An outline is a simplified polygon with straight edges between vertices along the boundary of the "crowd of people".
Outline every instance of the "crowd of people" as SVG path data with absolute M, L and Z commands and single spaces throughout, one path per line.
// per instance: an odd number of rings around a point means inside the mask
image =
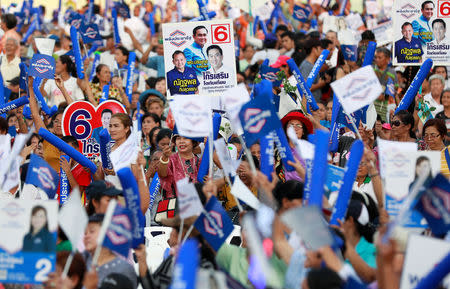
M 89 219 L 81 244 L 70 244 L 63 231 L 59 229 L 56 244 L 56 268 L 41 285 L 0 284 L 0 288 L 167 288 L 297 288 L 319 289 L 348 287 L 352 280 L 373 288 L 387 289 L 399 288 L 408 238 L 413 232 L 398 226 L 387 243 L 380 240 L 386 233 L 390 217 L 386 209 L 385 190 L 380 174 L 378 141 L 383 140 L 416 143 L 419 150 L 439 151 L 441 155 L 440 170 L 445 177 L 450 178 L 449 162 L 446 158 L 450 141 L 450 90 L 447 66 L 434 66 L 423 83 L 421 89 L 408 109 L 394 113 L 418 70 L 417 66 L 392 66 L 391 44 L 377 46 L 372 66 L 384 91 L 373 103 L 376 119 L 373 124 L 360 123 L 357 132 L 341 124 L 337 151 L 329 153 L 329 163 L 341 167 L 346 166 L 352 144 L 360 135 L 364 145 L 364 153 L 357 172 L 345 218 L 329 230 L 342 242 L 336 247 L 325 246 L 315 250 L 306 247 L 298 233 L 282 221 L 282 215 L 291 209 L 304 206 L 304 183 L 308 175 L 307 162 L 296 149 L 296 143 L 288 142 L 296 161 L 288 163 L 296 169 L 287 171 L 277 149 L 274 155 L 274 173 L 268 177 L 260 171 L 261 145 L 257 142 L 247 148 L 223 111 L 218 137 L 225 141 L 232 160 L 240 161 L 235 175 L 271 213 L 269 234 L 264 239 L 264 254 L 272 270 L 262 285 L 251 277 L 254 263 L 249 260 L 255 249 L 242 222 L 246 215 L 259 214 L 253 208 L 236 199 L 216 152 L 213 156 L 213 173 L 202 179 L 198 177 L 206 141 L 200 141 L 174 133 L 174 120 L 169 108 L 169 97 L 177 93 L 176 88 L 167 88 L 166 79 L 177 73 L 177 63 L 185 64 L 186 52 L 179 51 L 170 56 L 175 66 L 172 71 L 165 71 L 162 23 L 191 20 L 190 11 L 178 19 L 177 1 L 169 0 L 164 8 L 146 0 L 141 3 L 130 1 L 130 19 L 119 14 L 117 18 L 121 44 L 114 43 L 113 20 L 103 6 L 94 4 L 92 20 L 99 26 L 103 44 L 95 53 L 100 54 L 99 63 L 94 65 L 94 54 L 84 59 L 85 77 L 80 79 L 73 59 L 70 54 L 72 47 L 68 24 L 63 11 L 52 14 L 40 5 L 41 25 L 28 38 L 23 39 L 32 22 L 6 11 L 1 14 L 0 69 L 7 103 L 25 95 L 29 98 L 29 104 L 9 111 L 0 119 L 0 133 L 14 136 L 45 128 L 78 151 L 80 147 L 76 137 L 63 134 L 63 115 L 67 106 L 77 101 L 88 101 L 96 107 L 101 101 L 104 86 L 109 85 L 108 99 L 119 101 L 125 107 L 126 113 L 102 112 L 101 120 L 111 137 L 111 153 L 119 148 L 133 133 L 133 121 L 140 121 L 140 152 L 131 169 L 138 184 L 142 211 L 148 227 L 163 226 L 172 229 L 167 241 L 170 250 L 156 270 L 149 269 L 146 244 L 133 249 L 128 260 L 102 246 L 96 265 L 92 263 L 102 222 L 111 199 L 123 201 L 122 186 L 114 170 L 103 168 L 100 157 L 94 160 L 98 169 L 94 174 L 73 160 L 67 161 L 60 150 L 36 133 L 31 136 L 20 154 L 22 159 L 20 183 L 12 189 L 0 191 L 1 202 L 14 198 L 47 199 L 46 195 L 38 192 L 29 193 L 24 185 L 30 156 L 36 154 L 45 160 L 57 172 L 64 171 L 72 189 L 79 188 Z M 280 86 L 273 86 L 273 93 L 281 98 L 277 110 L 285 135 L 292 127 L 297 138 L 305 141 L 318 130 L 330 131 L 336 123 L 332 123 L 333 100 L 334 96 L 330 84 L 361 68 L 369 42 L 377 40 L 373 32 L 367 28 L 349 32 L 360 35 L 356 61 L 348 60 L 340 44 L 348 39 L 348 29 L 329 25 L 328 17 L 338 17 L 342 9 L 346 15 L 355 10 L 366 20 L 371 17 L 348 1 L 344 10 L 336 4 L 323 7 L 319 4 L 310 4 L 311 13 L 304 23 L 292 17 L 295 1 L 281 1 L 281 10 L 289 22 L 277 18 L 278 23 L 267 23 L 267 35 L 260 29 L 252 34 L 253 16 L 225 2 L 210 1 L 219 19 L 228 18 L 238 10 L 240 14 L 233 19 L 237 50 L 235 62 L 237 83 L 250 91 L 261 80 L 260 67 L 267 58 L 272 68 L 277 68 L 284 73 Z M 195 216 L 181 221 L 176 200 L 179 193 L 176 183 L 185 178 L 194 183 L 203 206 L 215 195 L 239 230 L 240 236 L 214 250 L 197 229 L 188 230 L 195 222 Z M 57 111 L 50 117 L 44 113 L 32 87 L 35 80 L 32 76 L 26 77 L 29 90 L 20 89 L 21 75 L 20 62 L 29 65 L 33 55 L 39 52 L 35 41 L 41 37 L 55 40 L 53 55 L 56 61 L 54 79 L 44 79 L 40 91 L 49 107 L 57 105 Z M 183 240 L 190 238 L 198 240 L 200 256 L 196 285 L 181 287 L 172 283 L 175 276 L 174 265 Z M 296 80 L 286 61 L 293 58 L 303 76 L 307 77 L 324 49 L 331 51 L 310 89 L 319 109 L 310 112 L 296 87 Z M 136 52 L 135 82 L 130 99 L 125 90 L 127 65 L 130 52 Z M 337 191 L 323 198 L 323 219 L 329 220 L 337 200 Z M 23 251 L 42 230 L 32 229 L 24 239 Z M 67 260 L 76 246 L 77 250 L 66 278 L 61 275 Z M 156 177 L 161 184 L 153 197 L 148 189 Z M 411 34 L 417 22 L 402 27 Z M 85 15 L 88 11 L 88 4 L 76 12 Z M 155 32 L 149 26 L 149 17 L 154 18 Z M 433 238 L 449 240 L 448 233 Z M 209 52 L 223 55 L 219 47 Z M 431 235 L 430 229 L 423 229 L 420 234 Z M 85 52 L 92 47 L 88 45 L 80 48 Z M 379 24 L 383 22 L 387 16 L 378 17 Z M 393 86 L 393 94 L 387 93 L 389 86 Z M 98 140 L 99 130 L 91 136 Z M 322 30 L 327 22 L 330 30 Z M 195 68 L 185 67 L 188 72 Z

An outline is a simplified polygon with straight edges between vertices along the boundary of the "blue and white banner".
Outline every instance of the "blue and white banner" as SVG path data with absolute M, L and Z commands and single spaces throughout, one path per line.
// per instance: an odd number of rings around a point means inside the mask
M 127 209 L 132 213 L 130 215 L 132 223 L 132 244 L 133 248 L 137 248 L 141 244 L 145 243 L 144 235 L 145 219 L 141 209 L 140 193 L 136 179 L 133 174 L 130 168 L 126 167 L 121 169 L 116 172 L 119 179 L 121 183 L 126 204 Z
M 136 56 L 135 52 L 131 51 L 129 54 L 128 59 L 128 66 L 127 73 L 126 86 L 125 91 L 128 98 L 131 104 L 132 99 L 132 95 L 134 82 L 134 72 L 135 68 Z
M 197 229 L 216 252 L 218 251 L 227 238 L 231 233 L 233 231 L 234 227 L 227 213 L 223 208 L 217 198 L 213 196 L 208 202 L 205 207 L 205 211 L 198 217 L 194 225 L 196 229 Z
M 44 79 L 54 79 L 55 71 L 55 60 L 52 56 L 43 54 L 34 54 L 31 60 L 30 64 L 29 75 L 34 77 L 38 77 Z
M 261 79 L 265 79 L 271 82 L 272 82 L 272 86 L 277 87 L 279 87 L 281 84 L 282 80 L 280 79 L 278 79 L 278 75 L 277 74 L 280 70 L 281 69 L 269 67 L 271 66 L 268 65 L 268 61 L 266 58 L 267 61 L 264 61 L 260 68 L 260 72 Z
M 263 136 L 260 140 L 260 146 L 261 158 L 260 169 L 263 174 L 270 180 L 268 181 L 272 181 L 272 173 L 274 170 L 275 159 L 274 158 L 274 139 L 273 132 L 267 135 Z
M 177 97 L 169 103 L 171 109 L 180 135 L 186 137 L 204 137 L 209 135 L 211 130 L 212 125 L 210 103 L 210 97 L 206 95 L 185 95 L 182 97 Z
M 314 137 L 314 142 L 309 140 L 315 144 L 315 150 L 313 162 L 311 182 L 311 191 L 308 201 L 307 199 L 308 206 L 315 205 L 322 209 L 322 199 L 324 191 L 324 185 L 326 181 L 327 168 L 328 144 L 329 137 L 329 133 L 321 130 L 316 130 Z
M 27 96 L 23 96 L 23 97 L 18 98 L 10 102 L 5 103 L 2 105 L 0 105 L 0 114 L 6 113 L 7 112 L 13 109 L 15 109 L 19 107 L 29 103 L 29 100 Z
M 91 43 L 97 41 L 102 41 L 102 38 L 99 31 L 98 25 L 94 23 L 89 23 L 91 24 L 83 24 L 81 25 L 79 30 L 82 37 L 83 42 L 86 44 Z
M 58 226 L 57 216 L 58 214 L 58 206 L 57 201 L 53 200 L 44 201 L 11 199 L 0 203 L 0 235 L 3 236 L 0 240 L 0 267 L 2 270 L 0 277 L 0 283 L 39 284 L 47 280 L 48 273 L 55 271 L 56 251 L 56 234 Z
M 288 59 L 290 60 L 287 60 L 288 65 L 297 81 L 297 87 L 299 92 L 301 93 L 302 97 L 306 97 L 308 105 L 315 111 L 318 110 L 318 106 L 309 88 L 306 83 L 306 82 L 297 65 L 293 59 Z
M 23 90 L 27 90 L 28 88 L 28 68 L 26 64 L 22 62 L 19 65 L 20 69 L 19 88 Z
M 358 46 L 356 45 L 341 45 L 341 49 L 343 53 L 344 57 L 344 60 L 355 62 L 357 61 L 358 54 L 357 56 L 357 50 Z
M 80 46 L 78 36 L 78 29 L 71 25 L 70 30 L 70 35 L 72 43 L 73 52 L 75 59 L 76 68 L 77 72 L 77 77 L 81 79 L 84 79 L 84 67 L 82 59 L 81 54 Z
M 152 208 L 153 204 L 154 201 L 156 196 L 159 192 L 161 187 L 161 184 L 160 179 L 157 172 L 156 172 L 153 178 L 149 188 L 150 196 L 150 204 L 149 208 Z
M 304 8 L 298 5 L 295 5 L 294 7 L 293 14 L 293 18 L 299 21 L 304 23 L 307 22 L 308 19 L 311 13 L 312 12 L 311 7 L 308 6 Z
M 66 173 L 61 166 L 60 171 L 60 177 L 59 186 L 60 190 L 59 197 L 60 204 L 62 204 L 66 203 L 70 193 L 70 184 Z M 70 157 L 66 155 L 62 155 L 61 158 L 65 159 L 66 161 L 70 163 Z
M 42 158 L 35 154 L 31 154 L 30 161 L 25 182 L 25 183 L 33 185 L 43 190 L 47 194 L 49 199 L 53 199 L 55 196 L 57 190 L 59 179 L 58 173 Z
M 316 61 L 311 71 L 306 80 L 306 84 L 308 88 L 311 88 L 312 85 L 319 74 L 320 70 L 327 59 L 330 53 L 330 51 L 326 49 L 324 49 L 319 57 Z
M 119 254 L 125 258 L 128 258 L 130 249 L 132 244 L 133 234 L 132 235 L 133 228 L 133 224 L 131 218 L 131 213 L 128 209 L 121 206 L 117 204 L 114 211 L 111 221 L 107 229 L 105 237 L 103 242 L 103 246 Z
M 377 76 L 371 66 L 366 66 L 349 74 L 342 78 L 331 83 L 331 86 L 335 94 L 338 98 L 344 110 L 349 114 L 372 103 L 376 99 L 378 98 L 383 91 Z

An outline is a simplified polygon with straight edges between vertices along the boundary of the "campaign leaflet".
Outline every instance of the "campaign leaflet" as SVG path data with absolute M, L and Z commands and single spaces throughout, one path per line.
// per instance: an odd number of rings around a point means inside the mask
M 163 24 L 162 28 L 163 32 L 164 56 L 167 88 L 171 96 L 187 94 L 201 94 L 213 96 L 218 96 L 226 90 L 236 86 L 237 84 L 236 75 L 234 33 L 232 20 L 225 20 L 204 21 L 194 22 L 172 23 Z
M 100 138 L 99 134 L 102 129 L 107 128 L 109 132 L 109 123 L 112 115 L 116 113 L 125 113 L 126 111 L 123 105 L 117 101 L 113 100 L 106 100 L 96 107 L 86 101 L 77 101 L 70 104 L 64 111 L 62 119 L 63 128 L 63 135 L 65 136 L 70 135 L 75 137 L 78 141 L 81 153 L 82 152 L 89 160 L 96 162 L 100 154 Z
M 27 200 L 11 199 L 0 204 L 0 247 L 0 283 L 8 283 L 39 284 L 46 280 L 48 273 L 55 271 L 57 229 L 58 227 L 57 219 L 58 209 L 58 204 L 56 200 Z
M 380 167 L 383 171 L 383 175 L 385 182 L 386 204 L 386 210 L 392 218 L 399 214 L 400 209 L 418 178 L 419 174 L 426 173 L 427 177 L 426 183 L 431 182 L 434 177 L 440 170 L 440 152 L 436 151 L 423 151 L 411 152 L 398 147 L 391 150 L 381 152 L 384 154 L 383 163 Z M 411 214 L 408 216 L 403 225 L 406 227 L 419 227 L 423 228 L 427 226 L 426 220 L 416 210 L 410 210 Z
M 450 1 L 446 0 L 436 0 L 432 1 L 422 0 L 396 0 L 394 3 L 393 17 L 394 21 L 394 29 L 393 52 L 394 65 L 406 64 L 409 65 L 419 65 L 427 59 L 432 59 L 434 65 L 450 65 Z

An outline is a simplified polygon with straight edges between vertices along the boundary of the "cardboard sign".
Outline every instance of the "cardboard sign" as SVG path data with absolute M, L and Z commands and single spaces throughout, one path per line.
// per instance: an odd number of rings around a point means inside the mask
M 30 76 L 37 77 L 44 79 L 52 79 L 54 78 L 55 70 L 55 59 L 51 56 L 43 54 L 34 54 L 30 63 L 29 74 Z
M 398 64 L 421 65 L 425 59 L 432 59 L 435 65 L 439 65 L 446 66 L 450 65 L 450 2 L 446 0 L 438 0 L 427 3 L 423 10 L 422 6 L 425 1 L 419 0 L 395 0 L 394 5 L 392 18 L 394 19 L 393 31 L 394 38 L 393 57 L 394 65 Z M 423 15 L 422 10 L 427 11 Z M 410 36 L 412 31 L 412 37 Z
M 102 129 L 106 127 L 109 131 L 109 122 L 112 114 L 119 113 L 125 113 L 126 111 L 122 104 L 113 100 L 109 100 L 102 102 L 96 109 L 90 102 L 84 101 L 77 101 L 72 103 L 65 109 L 62 120 L 63 126 L 63 135 L 72 135 L 77 139 L 82 153 L 91 160 L 95 160 L 100 154 L 100 144 L 99 134 Z
M 412 235 L 409 237 L 400 285 L 400 289 L 411 289 L 415 288 L 419 281 L 424 277 L 447 255 L 450 250 L 450 243 L 439 239 L 427 237 L 419 235 Z M 450 284 L 450 276 L 448 276 L 443 280 L 444 288 L 448 288 Z
M 219 95 L 228 89 L 237 86 L 235 59 L 234 35 L 233 24 L 231 20 L 222 20 L 218 21 L 206 21 L 194 22 L 172 23 L 162 24 L 163 33 L 164 55 L 167 88 L 170 92 L 170 96 L 181 94 L 193 94 L 198 93 L 212 96 Z
M 0 253 L 2 257 L 0 260 L 0 283 L 39 284 L 46 280 L 48 273 L 55 271 L 56 249 L 56 240 L 58 205 L 57 201 L 46 201 L 18 200 L 14 199 L 5 201 L 0 204 L 0 240 Z

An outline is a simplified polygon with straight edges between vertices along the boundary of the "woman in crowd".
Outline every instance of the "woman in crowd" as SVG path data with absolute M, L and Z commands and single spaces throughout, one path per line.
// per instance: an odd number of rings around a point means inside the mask
M 449 148 L 445 146 L 444 142 L 447 134 L 447 129 L 443 120 L 435 118 L 436 119 L 431 119 L 426 122 L 423 127 L 423 137 L 427 146 L 428 150 L 437 151 L 441 152 L 441 173 L 445 175 L 448 178 L 450 178 L 450 170 L 449 172 L 450 159 Z
M 412 114 L 405 110 L 401 110 L 394 115 L 391 123 L 392 131 L 391 136 L 392 140 L 396 141 L 405 142 L 416 142 L 420 150 L 425 148 L 423 141 L 417 140 L 414 131 L 414 118 Z
M 152 139 L 150 135 L 150 132 L 156 127 L 161 127 L 161 121 L 159 117 L 155 114 L 151 113 L 145 113 L 142 118 L 141 122 L 142 128 L 142 138 L 143 142 L 142 149 L 144 152 L 144 156 L 148 159 L 150 156 L 152 145 Z
M 445 142 L 446 144 L 450 142 L 450 89 L 445 89 L 442 93 L 441 95 L 440 102 L 443 106 L 443 111 L 438 113 L 435 118 L 441 119 L 444 120 L 445 124 L 447 128 L 447 133 L 445 138 Z
M 150 146 L 150 153 L 153 154 L 157 149 L 157 136 L 161 128 L 157 126 L 150 130 L 149 135 L 148 133 L 148 138 Z M 170 136 L 169 137 L 170 139 Z
M 114 99 L 122 102 L 126 96 L 124 90 L 122 86 L 122 80 L 118 77 L 112 78 L 112 85 L 110 85 L 111 79 L 111 73 L 108 65 L 103 64 L 99 64 L 96 68 L 96 73 L 90 85 L 96 103 L 98 103 L 100 98 L 101 98 L 103 93 L 103 89 L 105 85 L 109 85 L 109 93 L 107 97 L 110 99 Z
M 190 182 L 197 183 L 197 178 L 198 170 L 200 163 L 200 159 L 193 153 L 194 147 L 198 144 L 194 140 L 177 135 L 174 135 L 171 143 L 162 147 L 163 154 L 160 159 L 160 163 L 157 170 L 159 176 L 161 180 L 161 187 L 166 198 L 175 198 L 178 194 L 176 182 L 184 178 L 188 178 Z M 172 153 L 173 142 L 175 145 L 178 152 Z

